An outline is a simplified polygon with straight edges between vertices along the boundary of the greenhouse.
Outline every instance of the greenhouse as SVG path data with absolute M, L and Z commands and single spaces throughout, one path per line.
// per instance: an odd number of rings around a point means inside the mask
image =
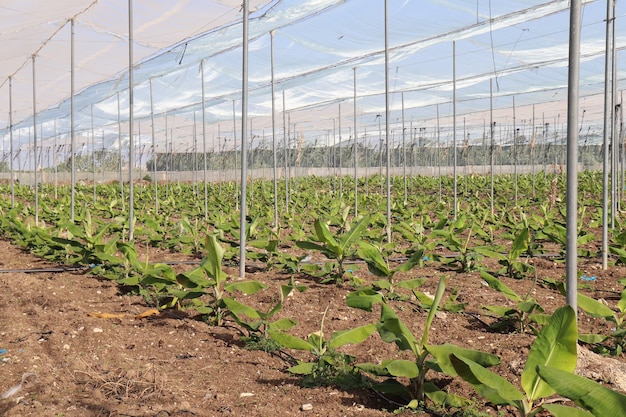
M 0 414 L 15 415 L 136 415 L 301 414 L 378 416 L 415 411 L 430 416 L 619 416 L 626 410 L 626 383 L 615 375 L 626 369 L 626 230 L 622 229 L 626 154 L 621 84 L 626 77 L 624 20 L 626 5 L 616 0 L 244 0 L 25 0 L 0 2 L 0 59 L 0 231 L 7 259 L 0 278 L 9 291 L 0 300 L 0 313 L 17 326 L 31 326 L 30 315 L 46 325 L 34 348 L 12 326 L 0 327 L 0 382 Z M 50 343 L 81 358 L 60 381 L 82 399 L 90 388 L 99 394 L 80 403 L 38 391 L 60 367 Z M 48 322 L 44 312 L 78 311 L 82 318 Z M 195 377 L 197 368 L 216 378 L 232 372 L 222 386 Z M 18 347 L 33 357 L 51 359 L 49 371 L 19 355 Z M 93 297 L 88 282 L 105 283 Z M 158 346 L 157 364 L 144 356 Z M 15 289 L 13 275 L 32 290 Z M 54 307 L 63 293 L 69 306 Z M 123 363 L 141 363 L 131 373 Z M 179 378 L 169 387 L 163 375 Z M 137 333 L 148 328 L 155 340 Z

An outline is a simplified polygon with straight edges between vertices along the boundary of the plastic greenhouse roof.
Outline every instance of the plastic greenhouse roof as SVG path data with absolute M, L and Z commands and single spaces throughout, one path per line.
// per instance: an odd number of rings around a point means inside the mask
M 456 48 L 457 106 L 457 129 L 465 128 L 472 139 L 482 137 L 489 114 L 490 81 L 493 89 L 495 118 L 501 124 L 511 123 L 514 96 L 518 127 L 565 123 L 566 114 L 569 20 L 569 0 L 393 0 L 389 2 L 389 69 L 393 123 L 397 133 L 403 111 L 407 127 L 433 129 L 437 113 L 449 133 L 452 109 L 453 40 Z M 277 132 L 283 137 L 283 99 L 290 131 L 311 140 L 327 141 L 340 124 L 339 140 L 349 138 L 355 121 L 361 138 L 378 127 L 385 109 L 384 48 L 384 2 L 380 0 L 250 0 L 249 109 L 251 136 L 267 139 L 271 132 L 271 70 L 270 47 L 273 32 Z M 14 140 L 27 147 L 33 130 L 33 76 L 39 140 L 68 137 L 70 130 L 70 19 L 75 18 L 75 130 L 86 141 L 93 134 L 100 145 L 119 147 L 117 122 L 122 122 L 122 134 L 128 136 L 128 33 L 127 0 L 0 0 L 0 9 L 5 17 L 0 24 L 0 60 L 0 97 L 0 115 L 4 150 L 8 149 L 9 95 L 13 106 Z M 193 136 L 193 123 L 201 121 L 202 97 L 202 66 L 204 71 L 206 129 L 213 144 L 230 136 L 233 148 L 241 109 L 242 39 L 241 0 L 134 0 L 134 113 L 139 143 L 151 144 L 151 112 L 155 115 L 156 150 L 164 151 L 163 139 L 170 135 L 182 150 Z M 586 0 L 583 7 L 580 86 L 582 125 L 602 127 L 603 107 L 606 2 Z M 623 59 L 626 37 L 623 27 L 626 7 L 618 1 L 616 12 L 617 79 L 621 81 L 626 75 Z

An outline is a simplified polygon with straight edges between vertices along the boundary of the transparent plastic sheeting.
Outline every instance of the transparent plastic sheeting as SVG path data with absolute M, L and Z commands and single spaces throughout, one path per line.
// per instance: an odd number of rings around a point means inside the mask
M 569 16 L 569 1 L 389 0 L 389 69 L 393 128 L 396 135 L 401 126 L 434 130 L 437 114 L 445 141 L 452 137 L 452 41 L 456 41 L 457 127 L 471 141 L 482 141 L 489 118 L 490 84 L 493 92 L 494 118 L 500 126 L 514 123 L 512 106 L 515 99 L 517 125 L 562 127 L 566 117 Z M 277 132 L 282 138 L 284 129 L 310 143 L 350 140 L 354 121 L 354 80 L 356 75 L 356 122 L 359 140 L 377 136 L 384 109 L 384 2 L 380 0 L 279 0 L 272 2 L 251 2 L 249 74 L 249 138 L 271 139 L 271 87 L 270 32 L 274 32 Z M 155 117 L 155 152 L 185 149 L 203 133 L 209 150 L 219 148 L 228 136 L 231 150 L 237 147 L 238 116 L 241 110 L 242 36 L 240 7 L 235 2 L 187 1 L 143 1 L 135 0 L 136 65 L 134 70 L 135 130 L 138 146 L 152 146 L 151 111 Z M 20 23 L 15 28 L 17 36 L 29 39 L 22 52 L 39 49 L 37 63 L 38 132 L 41 141 L 65 140 L 70 130 L 69 73 L 69 30 L 62 20 L 77 14 L 75 59 L 77 63 L 76 130 L 85 146 L 114 148 L 128 146 L 128 86 L 125 1 L 101 0 L 94 4 L 74 0 L 50 11 L 52 18 Z M 581 127 L 602 126 L 603 108 L 606 1 L 583 1 L 581 64 Z M 14 139 L 26 148 L 32 135 L 32 74 L 28 54 L 13 62 Z M 623 62 L 625 2 L 616 2 L 616 32 L 617 80 L 622 80 L 626 74 Z M 43 38 L 51 38 L 44 46 L 21 33 L 31 27 L 39 27 Z M 8 114 L 7 81 L 0 90 L 7 98 L 0 106 L 0 114 Z M 205 89 L 206 126 L 202 130 L 202 77 Z M 8 135 L 5 127 L 3 147 L 8 149 Z M 41 0 L 22 3 L 35 8 Z

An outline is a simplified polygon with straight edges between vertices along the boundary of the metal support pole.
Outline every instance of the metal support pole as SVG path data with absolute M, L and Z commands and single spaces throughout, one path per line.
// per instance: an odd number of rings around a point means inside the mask
M 12 78 L 13 77 L 9 76 L 9 127 L 10 149 L 10 168 L 11 200 L 11 207 L 14 208 L 15 206 L 15 192 L 14 169 L 14 151 L 13 128 L 13 119 L 12 96 Z
M 458 208 L 457 205 L 457 151 L 456 128 L 456 41 L 453 41 L 453 98 L 452 102 L 453 114 L 453 194 L 454 214 L 454 218 L 456 221 Z
M 580 56 L 581 4 L 581 0 L 572 0 L 570 8 L 569 60 L 568 86 L 567 161 L 566 232 L 567 237 L 566 246 L 566 279 L 567 283 L 566 294 L 567 302 L 576 312 L 577 308 L 577 245 L 578 227 L 577 223 L 578 217 L 577 208 L 578 188 L 578 131 Z
M 75 33 L 74 28 L 75 23 L 74 19 L 71 19 L 71 37 L 70 48 L 71 52 L 70 63 L 70 133 L 71 140 L 70 147 L 70 165 L 71 187 L 70 218 L 73 223 L 75 219 L 75 199 L 76 177 L 75 161 L 76 155 L 75 130 Z
M 356 218 L 358 214 L 358 164 L 357 131 L 357 97 L 356 93 L 357 83 L 356 73 L 357 69 L 355 66 L 353 69 L 354 74 L 353 105 L 354 106 L 353 113 L 353 146 L 354 168 L 354 214 Z
M 38 164 L 37 157 L 37 133 L 36 122 L 37 118 L 36 97 L 36 56 L 32 54 L 32 89 L 33 111 L 33 148 L 34 170 L 34 180 L 35 202 L 35 225 L 38 226 L 39 197 L 38 192 L 39 191 L 38 182 L 39 182 L 37 164 Z
M 248 100 L 248 22 L 249 18 L 248 13 L 248 0 L 244 0 L 243 5 L 243 41 L 242 86 L 242 109 L 241 132 L 241 190 L 240 221 L 240 258 L 239 279 L 245 278 L 246 252 L 246 214 L 247 202 L 246 198 L 247 184 L 247 122 Z
M 128 8 L 129 44 L 129 114 L 129 241 L 134 240 L 134 190 L 133 177 L 134 155 L 134 82 L 133 59 L 133 0 L 128 0 Z
M 272 114 L 271 120 L 272 126 L 272 138 L 273 160 L 273 177 L 274 199 L 274 223 L 273 228 L 277 234 L 279 230 L 278 209 L 278 201 L 277 156 L 276 133 L 276 124 L 275 93 L 275 83 L 274 60 L 274 39 L 275 31 L 270 31 L 270 41 L 271 49 L 270 47 L 271 63 L 271 94 L 272 98 L 271 102 Z
M 391 243 L 392 239 L 391 226 L 391 197 L 390 166 L 390 127 L 389 123 L 390 117 L 390 105 L 389 82 L 389 45 L 388 22 L 388 0 L 385 0 L 384 5 L 384 25 L 385 59 L 384 57 L 385 65 L 385 116 L 386 138 L 386 183 L 387 205 L 387 221 L 386 228 L 387 242 Z

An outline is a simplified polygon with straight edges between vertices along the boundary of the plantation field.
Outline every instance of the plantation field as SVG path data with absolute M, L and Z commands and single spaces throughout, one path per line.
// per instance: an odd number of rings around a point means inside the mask
M 0 252 L 0 353 L 0 416 L 204 416 L 237 415 L 383 416 L 395 412 L 430 416 L 545 415 L 617 415 L 624 410 L 625 373 L 624 334 L 626 241 L 619 215 L 610 236 L 611 255 L 607 271 L 600 268 L 600 173 L 583 173 L 580 178 L 579 299 L 578 327 L 564 304 L 564 175 L 495 177 L 494 212 L 490 209 L 488 176 L 461 177 L 457 220 L 452 217 L 451 178 L 393 178 L 392 243 L 386 241 L 385 199 L 375 176 L 358 183 L 358 217 L 354 217 L 354 184 L 350 178 L 302 178 L 290 184 L 289 200 L 282 182 L 279 197 L 279 229 L 274 227 L 272 182 L 250 183 L 246 278 L 238 280 L 239 228 L 234 183 L 205 186 L 184 183 L 158 186 L 158 208 L 151 185 L 137 186 L 135 235 L 129 242 L 125 204 L 116 185 L 78 188 L 75 222 L 68 221 L 69 193 L 66 187 L 41 186 L 37 227 L 31 188 L 18 186 L 15 208 L 11 208 L 8 187 L 3 188 Z M 601 383 L 601 402 L 614 411 L 600 407 L 584 411 L 565 397 L 575 395 L 563 387 L 544 384 L 529 362 L 582 375 L 583 385 Z M 484 389 L 488 386 L 504 387 L 508 382 L 522 397 L 505 390 L 496 397 Z M 556 362 L 539 351 L 539 344 L 550 351 Z M 485 375 L 492 382 L 476 383 L 476 375 Z M 537 390 L 528 394 L 529 379 Z

